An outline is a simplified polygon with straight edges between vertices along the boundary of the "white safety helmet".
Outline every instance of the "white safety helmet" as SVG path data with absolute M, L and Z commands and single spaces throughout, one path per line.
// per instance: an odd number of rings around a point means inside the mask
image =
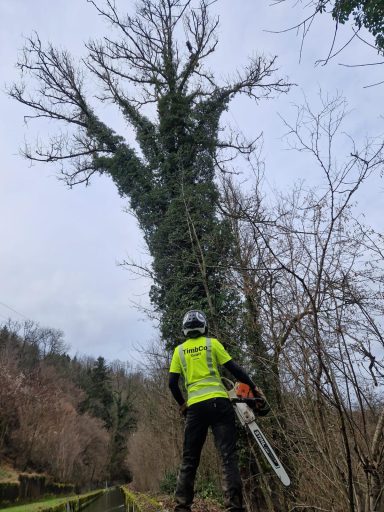
M 207 319 L 205 315 L 202 311 L 196 310 L 192 310 L 187 312 L 184 316 L 182 323 L 182 328 L 184 336 L 189 337 L 197 337 L 200 335 L 206 334 L 208 329 L 208 324 Z

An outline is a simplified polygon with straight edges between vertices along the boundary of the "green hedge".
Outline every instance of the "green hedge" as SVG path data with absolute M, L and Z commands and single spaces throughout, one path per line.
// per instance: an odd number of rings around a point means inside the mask
M 45 475 L 22 473 L 19 476 L 20 487 L 19 488 L 19 500 L 25 500 L 36 499 L 44 495 L 45 491 L 46 477 Z
M 55 482 L 51 482 L 45 485 L 45 493 L 48 494 L 59 495 L 64 494 L 68 495 L 76 493 L 75 492 L 75 485 L 73 484 L 64 484 Z
M 1 482 L 0 485 L 0 503 L 5 505 L 6 504 L 14 502 L 19 496 L 20 484 L 16 482 Z

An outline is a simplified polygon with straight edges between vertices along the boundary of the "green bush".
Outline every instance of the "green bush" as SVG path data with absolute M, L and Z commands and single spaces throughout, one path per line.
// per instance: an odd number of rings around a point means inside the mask
M 221 487 L 219 482 L 206 474 L 204 475 L 198 473 L 195 485 L 195 491 L 196 495 L 204 499 L 208 498 L 217 500 L 217 501 L 221 502 L 223 498 Z
M 172 469 L 174 470 L 167 470 L 162 480 L 159 485 L 160 489 L 161 492 L 166 494 L 173 495 L 176 489 L 177 477 L 177 470 Z
M 195 491 L 196 495 L 204 499 L 209 498 L 221 501 L 223 497 L 220 483 L 207 474 L 202 474 L 198 472 L 195 484 Z M 161 493 L 171 495 L 175 493 L 177 481 L 177 470 L 173 469 L 174 470 L 168 470 L 165 474 L 159 485 Z

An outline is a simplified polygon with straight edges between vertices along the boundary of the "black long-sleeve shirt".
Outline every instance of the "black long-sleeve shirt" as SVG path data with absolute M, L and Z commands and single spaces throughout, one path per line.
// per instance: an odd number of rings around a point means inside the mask
M 245 371 L 236 363 L 232 359 L 223 365 L 237 380 L 246 384 L 250 386 L 251 390 L 254 390 L 255 384 Z M 183 405 L 185 401 L 180 389 L 179 385 L 179 381 L 180 373 L 169 373 L 169 387 L 173 396 L 179 405 Z

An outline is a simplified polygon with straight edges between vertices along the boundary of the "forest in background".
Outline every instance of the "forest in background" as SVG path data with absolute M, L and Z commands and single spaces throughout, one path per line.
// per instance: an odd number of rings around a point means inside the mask
M 62 332 L 54 329 L 43 328 L 32 322 L 16 323 L 10 321 L 2 326 L 0 332 L 0 454 L 2 460 L 6 461 L 20 472 L 31 472 L 44 473 L 58 482 L 75 484 L 77 488 L 102 487 L 107 483 L 127 483 L 132 478 L 127 459 L 127 439 L 135 429 L 137 421 L 134 408 L 135 390 L 140 380 L 140 375 L 121 362 L 109 364 L 101 357 L 96 360 L 85 357 L 80 359 L 68 357 Z
M 292 84 L 278 76 L 276 58 L 257 55 L 226 79 L 216 77 L 205 62 L 216 49 L 218 19 L 210 16 L 209 1 L 141 0 L 134 14 L 120 14 L 113 1 L 92 2 L 97 12 L 109 22 L 109 36 L 86 44 L 87 56 L 78 64 L 67 52 L 42 42 L 36 33 L 28 39 L 18 64 L 23 81 L 10 87 L 9 95 L 25 106 L 33 119 L 48 118 L 66 128 L 36 146 L 26 145 L 24 153 L 29 160 L 59 163 L 59 175 L 70 187 L 89 182 L 99 173 L 110 177 L 135 214 L 153 261 L 147 269 L 131 261 L 125 263 L 132 270 L 152 277 L 150 314 L 159 319 L 159 340 L 147 355 L 147 366 L 139 372 L 130 371 L 123 364 L 69 359 L 63 348 L 51 350 L 43 335 L 38 342 L 20 330 L 3 329 L 3 368 L 2 447 L 21 467 L 47 468 L 59 478 L 85 482 L 131 478 L 139 490 L 172 490 L 180 459 L 182 424 L 166 386 L 170 350 L 181 340 L 180 319 L 187 308 L 196 307 L 207 312 L 211 335 L 218 337 L 265 391 L 273 412 L 261 422 L 288 470 L 293 484 L 284 490 L 244 434 L 240 440 L 240 454 L 246 504 L 249 511 L 282 512 L 307 509 L 340 512 L 371 512 L 382 509 L 384 498 L 383 310 L 383 236 L 367 226 L 355 206 L 362 190 L 382 177 L 384 157 L 382 137 L 356 141 L 343 129 L 349 106 L 341 96 L 320 96 L 319 105 L 297 105 L 295 120 L 285 120 L 288 146 L 317 174 L 317 185 L 293 184 L 288 190 L 266 194 L 264 170 L 259 151 L 260 139 L 248 141 L 222 124 L 222 116 L 241 94 L 254 104 L 288 92 Z M 217 458 L 210 440 L 199 472 L 201 493 L 217 495 L 220 479 Z M 135 134 L 136 141 L 116 132 L 103 119 L 103 106 L 113 102 Z M 331 5 L 333 17 L 344 23 L 355 7 L 349 2 L 338 10 L 339 2 L 317 2 L 316 15 Z M 245 166 L 250 177 L 245 188 L 236 180 L 238 166 Z M 375 36 L 382 26 L 363 17 L 356 22 L 367 26 Z M 78 443 L 69 449 L 67 435 L 71 430 Z M 90 83 L 99 85 L 99 94 L 90 94 Z M 47 448 L 58 457 L 48 460 Z M 377 50 L 381 51 L 381 37 L 377 38 Z

